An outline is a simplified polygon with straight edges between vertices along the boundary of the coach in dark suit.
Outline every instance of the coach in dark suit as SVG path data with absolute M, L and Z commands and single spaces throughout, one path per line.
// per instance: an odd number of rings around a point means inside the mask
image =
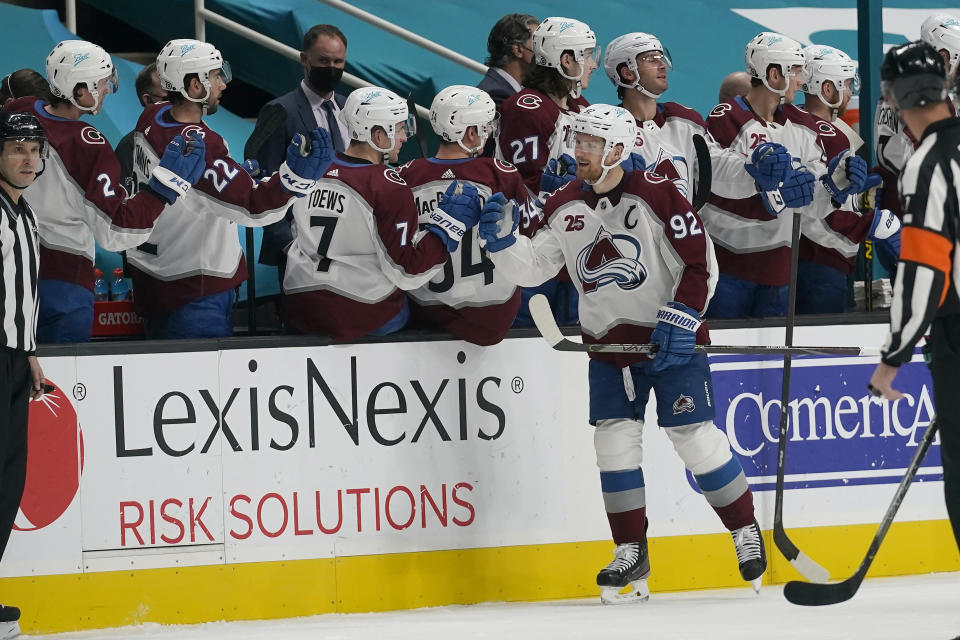
M 245 146 L 245 158 L 258 160 L 262 175 L 269 175 L 278 169 L 285 159 L 286 150 L 293 135 L 300 132 L 310 139 L 310 133 L 318 126 L 328 130 L 336 152 L 343 152 L 348 141 L 347 133 L 338 116 L 345 102 L 345 96 L 335 92 L 344 71 L 347 41 L 343 33 L 335 26 L 322 24 L 311 27 L 304 36 L 300 59 L 304 77 L 297 88 L 269 102 L 261 109 L 255 128 Z M 285 219 L 264 228 L 259 262 L 269 265 L 280 265 L 284 247 L 292 240 L 290 214 Z
M 490 67 L 478 87 L 489 94 L 498 107 L 503 101 L 521 90 L 524 77 L 532 61 L 532 34 L 539 25 L 539 20 L 531 15 L 514 13 L 506 15 L 495 24 L 488 37 L 487 46 L 489 56 L 485 63 Z

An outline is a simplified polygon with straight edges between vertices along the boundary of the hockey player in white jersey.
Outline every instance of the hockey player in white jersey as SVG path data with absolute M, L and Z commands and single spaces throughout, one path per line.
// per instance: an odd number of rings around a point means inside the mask
M 841 201 L 854 192 L 862 191 L 867 180 L 865 162 L 848 152 L 828 159 L 818 143 L 817 126 L 812 117 L 791 104 L 802 80 L 804 58 L 801 44 L 780 34 L 764 32 L 752 39 L 746 47 L 745 60 L 752 77 L 750 93 L 714 107 L 707 120 L 708 129 L 719 144 L 755 158 L 767 152 L 773 142 L 787 148 L 795 163 L 782 182 L 769 181 L 750 166 L 746 167 L 764 192 L 745 198 L 725 198 L 715 193 L 701 211 L 705 225 L 715 244 L 720 271 L 717 292 L 709 312 L 711 317 L 777 316 L 786 312 L 792 237 L 792 215 L 780 215 L 796 208 L 806 216 L 826 209 L 831 199 Z
M 540 213 L 515 167 L 501 160 L 477 156 L 489 136 L 496 134 L 498 119 L 495 102 L 487 93 L 474 87 L 454 85 L 439 92 L 433 100 L 430 111 L 430 123 L 442 142 L 435 157 L 414 160 L 400 168 L 399 173 L 413 191 L 421 224 L 427 224 L 443 193 L 453 181 L 466 182 L 476 187 L 482 203 L 496 191 L 520 202 L 526 224 L 521 224 L 521 229 L 531 229 L 530 218 L 539 217 Z M 520 304 L 520 293 L 515 284 L 498 273 L 479 243 L 475 230 L 470 228 L 457 249 L 451 252 L 443 270 L 424 286 L 408 291 L 415 317 L 426 326 L 444 328 L 460 338 L 480 345 L 490 345 L 501 341 L 513 322 Z
M 668 73 L 672 68 L 671 56 L 656 36 L 646 33 L 634 32 L 620 36 L 609 43 L 604 52 L 604 70 L 617 89 L 623 107 L 631 113 L 637 124 L 637 142 L 629 161 L 629 168 L 649 170 L 671 179 L 680 192 L 692 203 L 702 182 L 704 188 L 727 198 L 744 198 L 756 193 L 756 182 L 744 169 L 745 157 L 736 151 L 724 149 L 713 140 L 702 117 L 694 110 L 674 102 L 658 101 L 668 88 Z M 704 138 L 708 158 L 699 158 L 694 142 L 695 134 Z M 702 166 L 710 168 L 711 176 L 699 177 L 700 162 L 709 160 Z M 762 159 L 761 163 L 771 163 L 784 162 L 771 153 Z
M 206 168 L 195 189 L 170 207 L 170 211 L 158 222 L 148 241 L 127 253 L 137 308 L 146 317 L 148 336 L 160 338 L 195 338 L 232 336 L 232 307 L 236 288 L 247 279 L 247 267 L 239 241 L 237 225 L 262 226 L 280 220 L 294 200 L 309 192 L 332 158 L 332 145 L 325 130 L 315 130 L 309 144 L 299 133 L 288 148 L 286 161 L 275 174 L 255 183 L 242 166 L 230 157 L 225 141 L 202 120 L 217 111 L 220 97 L 230 79 L 230 68 L 214 45 L 189 38 L 167 42 L 157 57 L 158 75 L 172 102 L 146 106 L 135 128 L 135 174 L 140 181 L 157 161 L 158 152 L 172 136 L 194 132 L 206 141 Z
M 874 142 L 879 172 L 885 182 L 879 206 L 891 210 L 900 218 L 901 212 L 897 180 L 902 169 L 918 145 L 918 139 L 907 128 L 892 105 L 882 96 L 877 104 L 874 123 Z M 948 87 L 953 86 L 952 79 L 956 77 L 958 62 L 960 58 L 960 19 L 953 15 L 945 13 L 935 13 L 924 20 L 920 28 L 921 39 L 935 48 L 943 59 L 947 70 Z M 952 100 L 947 103 L 956 114 L 956 106 Z
M 726 435 L 715 426 L 711 376 L 705 354 L 694 355 L 694 345 L 709 343 L 708 327 L 701 319 L 716 284 L 717 268 L 713 248 L 697 214 L 669 179 L 644 171 L 625 172 L 618 164 L 635 143 L 636 131 L 631 114 L 618 106 L 592 105 L 576 116 L 572 127 L 579 178 L 554 193 L 545 204 L 547 223 L 532 239 L 517 235 L 517 208 L 497 193 L 486 202 L 478 229 L 498 270 L 521 285 L 536 285 L 566 266 L 579 290 L 582 339 L 586 343 L 656 343 L 660 347 L 652 360 L 646 355 L 590 353 L 589 369 L 590 415 L 605 507 L 616 550 L 615 559 L 596 576 L 603 603 L 647 599 L 646 579 L 649 573 L 642 437 L 645 409 L 651 390 L 656 394 L 658 420 L 706 498 L 732 536 L 741 575 L 757 587 L 766 565 L 764 546 L 754 514 L 753 497 L 738 459 L 732 454 Z M 629 584 L 633 591 L 622 596 L 617 593 Z
M 45 169 L 26 193 L 37 214 L 40 240 L 40 262 L 38 342 L 78 342 L 90 340 L 92 325 L 95 246 L 114 251 L 129 249 L 145 241 L 169 202 L 177 200 L 199 179 L 204 167 L 204 143 L 197 139 L 188 151 L 182 135 L 169 139 L 158 150 L 159 161 L 141 177 L 145 188 L 131 198 L 123 186 L 121 167 L 109 143 L 96 127 L 81 119 L 85 115 L 97 115 L 106 97 L 117 89 L 117 75 L 110 56 L 100 46 L 85 41 L 69 40 L 58 43 L 46 59 L 46 71 L 52 95 L 50 101 L 35 97 L 22 97 L 4 106 L 6 110 L 32 113 L 41 120 L 52 149 Z
M 885 257 L 884 264 L 889 268 L 899 255 L 899 220 L 888 210 L 872 207 L 861 211 L 861 197 L 850 196 L 842 203 L 830 203 L 825 209 L 812 211 L 801 219 L 802 236 L 799 249 L 797 292 L 797 312 L 802 313 L 840 313 L 846 311 L 848 294 L 847 277 L 853 268 L 861 243 L 868 238 L 873 239 L 877 255 Z M 829 158 L 844 152 L 856 153 L 864 143 L 858 134 L 841 119 L 851 98 L 859 89 L 858 65 L 844 52 L 828 46 L 811 45 L 804 48 L 803 90 L 805 94 L 803 110 L 814 117 L 820 144 Z M 867 186 L 877 186 L 881 182 L 879 176 L 870 176 Z
M 283 283 L 282 313 L 288 326 L 296 332 L 326 335 L 339 340 L 349 340 L 368 335 L 384 335 L 402 329 L 411 315 L 404 290 L 417 289 L 434 277 L 478 220 L 481 207 L 475 186 L 452 181 L 423 221 L 425 230 L 418 230 L 418 210 L 410 189 L 399 173 L 385 164 L 395 163 L 401 146 L 414 131 L 415 123 L 403 99 L 385 88 L 369 87 L 355 90 L 348 97 L 340 115 L 351 139 L 345 152 L 337 154 L 331 166 L 307 197 L 293 205 L 293 241 L 286 249 L 287 263 Z

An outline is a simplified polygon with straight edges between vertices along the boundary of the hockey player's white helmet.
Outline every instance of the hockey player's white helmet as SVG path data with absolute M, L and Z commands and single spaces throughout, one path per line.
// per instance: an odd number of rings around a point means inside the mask
M 46 59 L 46 75 L 53 95 L 67 100 L 80 110 L 95 113 L 99 110 L 101 93 L 115 93 L 119 87 L 118 76 L 109 54 L 101 47 L 90 42 L 79 40 L 66 40 L 57 44 Z M 75 101 L 74 90 L 78 84 L 85 86 L 94 99 L 94 107 L 83 107 Z
M 837 109 L 843 104 L 843 91 L 849 79 L 849 85 L 852 95 L 857 95 L 860 87 L 860 81 L 857 64 L 844 52 L 829 46 L 819 45 L 809 45 L 803 51 L 805 60 L 804 67 L 803 85 L 802 89 L 805 93 L 817 95 L 822 102 L 832 109 Z M 835 104 L 828 102 L 821 91 L 825 81 L 831 81 L 838 91 L 838 100 Z
M 756 36 L 747 44 L 745 52 L 745 60 L 748 73 L 753 77 L 761 80 L 764 86 L 769 90 L 780 95 L 782 100 L 788 89 L 789 83 L 782 89 L 775 89 L 770 86 L 767 79 L 767 70 L 770 65 L 776 65 L 786 79 L 790 76 L 792 66 L 803 66 L 804 62 L 803 47 L 799 42 L 781 34 L 770 32 L 762 32 Z
M 601 49 L 597 47 L 595 34 L 587 24 L 577 20 L 563 17 L 549 17 L 542 21 L 532 35 L 533 62 L 538 65 L 554 68 L 566 79 L 575 81 L 576 85 L 571 92 L 572 97 L 579 97 L 583 77 L 589 73 L 589 60 L 598 65 L 601 58 Z M 561 63 L 561 56 L 566 51 L 571 51 L 580 68 L 579 74 L 575 76 L 567 75 Z
M 409 136 L 416 132 L 416 121 L 414 115 L 409 113 L 406 102 L 393 92 L 382 87 L 365 87 L 357 89 L 350 93 L 341 112 L 340 117 L 352 140 L 367 143 L 375 149 L 385 154 L 391 151 L 395 143 L 395 136 L 398 126 L 404 125 Z M 382 127 L 390 140 L 390 145 L 386 148 L 379 147 L 371 140 L 374 127 Z
M 626 88 L 634 88 L 650 98 L 657 99 L 660 95 L 647 90 L 639 81 L 640 75 L 636 60 L 642 54 L 659 54 L 668 69 L 672 69 L 672 61 L 668 51 L 666 51 L 659 39 L 650 34 L 639 32 L 634 32 L 620 36 L 609 43 L 604 56 L 604 70 L 615 86 Z M 639 79 L 632 84 L 624 83 L 618 70 L 622 65 L 626 65 L 634 74 Z
M 435 96 L 430 109 L 430 120 L 432 128 L 441 139 L 448 142 L 455 142 L 465 151 L 472 154 L 477 153 L 483 149 L 485 142 L 490 135 L 495 135 L 499 119 L 495 104 L 491 97 L 483 90 L 464 85 L 453 85 L 442 90 Z M 471 126 L 476 127 L 480 140 L 479 147 L 472 149 L 466 147 L 462 141 L 467 130 Z
M 567 144 L 576 147 L 576 133 L 592 135 L 603 139 L 604 145 L 601 154 L 601 163 L 602 171 L 600 176 L 594 183 L 599 183 L 606 177 L 607 173 L 632 151 L 636 143 L 636 125 L 633 116 L 626 110 L 620 107 L 603 104 L 594 104 L 573 115 L 573 126 L 568 134 L 573 140 L 568 139 Z M 620 158 L 609 165 L 605 164 L 607 156 L 618 145 L 622 145 L 623 151 Z
M 960 59 L 960 20 L 954 15 L 943 13 L 937 13 L 924 20 L 921 27 L 921 39 L 934 47 L 938 51 L 945 50 L 949 53 L 948 75 L 954 72 Z
M 209 43 L 191 39 L 170 40 L 161 50 L 157 58 L 157 70 L 163 89 L 178 92 L 190 101 L 202 103 L 205 109 L 210 96 L 211 85 L 210 76 L 211 71 L 219 70 L 221 78 L 226 85 L 233 78 L 229 63 L 224 60 L 219 50 Z M 205 89 L 204 95 L 199 98 L 193 98 L 188 94 L 185 79 L 189 74 L 197 74 L 198 79 Z

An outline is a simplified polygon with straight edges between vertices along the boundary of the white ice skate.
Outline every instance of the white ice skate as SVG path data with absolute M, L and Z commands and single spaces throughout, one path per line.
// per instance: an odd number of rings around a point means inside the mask
M 8 640 L 19 636 L 21 632 L 18 622 L 14 621 L 9 622 L 0 622 L 0 640 Z
M 762 536 L 758 525 L 755 520 L 752 524 L 739 528 L 731 533 L 736 550 L 739 567 L 742 578 L 750 583 L 755 592 L 759 593 L 762 582 L 762 575 L 766 568 L 766 555 Z
M 597 584 L 602 588 L 601 595 L 602 604 L 621 604 L 633 602 L 643 602 L 649 600 L 650 594 L 646 581 L 650 571 L 646 540 L 642 542 L 627 543 L 618 545 L 614 551 L 615 559 L 597 574 Z M 620 593 L 625 587 L 630 587 L 630 592 Z

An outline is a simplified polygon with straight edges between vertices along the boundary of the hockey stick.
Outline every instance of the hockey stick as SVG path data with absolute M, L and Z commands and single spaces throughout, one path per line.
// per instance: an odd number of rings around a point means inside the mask
M 703 136 L 695 133 L 692 138 L 697 160 L 697 182 L 692 202 L 692 206 L 695 211 L 699 211 L 707 202 L 711 193 L 712 177 L 712 164 L 708 146 Z
M 530 312 L 535 324 L 543 337 L 550 346 L 559 351 L 571 352 L 655 354 L 658 348 L 657 344 L 585 344 L 573 341 L 564 337 L 558 326 L 545 296 L 538 294 L 531 297 L 529 304 Z M 812 346 L 807 347 L 716 345 L 696 345 L 695 350 L 700 353 L 724 354 L 783 355 L 787 353 L 796 355 L 872 356 L 880 353 L 879 348 Z
M 806 578 L 814 582 L 826 582 L 829 578 L 829 573 L 822 567 L 803 553 L 786 534 L 783 524 L 783 510 L 786 448 L 788 433 L 788 410 L 790 391 L 791 365 L 791 353 L 787 352 L 784 356 L 781 395 L 781 412 L 777 454 L 777 476 L 775 490 L 775 503 L 773 536 L 776 546 L 793 567 Z M 785 344 L 788 349 L 792 347 L 795 318 L 801 215 L 794 209 L 792 231 L 790 277 L 788 289 L 788 302 L 785 333 Z
M 904 498 L 935 435 L 937 428 L 935 416 L 927 429 L 904 475 L 863 560 L 855 573 L 850 577 L 838 583 L 826 584 L 818 584 L 799 581 L 790 581 L 785 585 L 784 595 L 788 601 L 794 604 L 806 606 L 817 606 L 834 604 L 846 601 L 855 595 L 871 565 L 888 530 Z

